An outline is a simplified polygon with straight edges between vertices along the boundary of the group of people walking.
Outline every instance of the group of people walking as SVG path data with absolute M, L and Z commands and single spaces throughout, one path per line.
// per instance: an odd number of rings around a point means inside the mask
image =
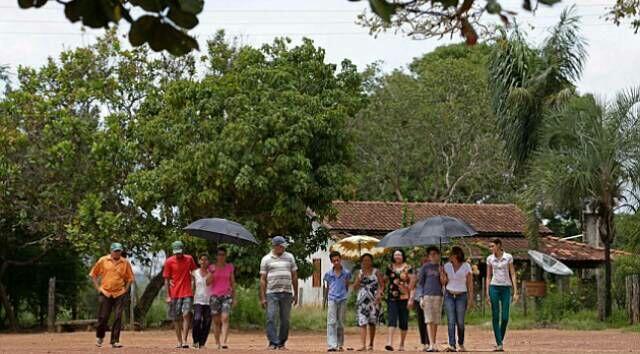
M 449 253 L 448 262 L 442 265 L 440 249 L 430 245 L 416 270 L 407 261 L 404 251 L 399 249 L 392 252 L 391 262 L 382 272 L 373 267 L 373 255 L 366 253 L 360 257 L 360 268 L 351 282 L 351 274 L 342 266 L 340 252 L 330 252 L 332 268 L 323 276 L 328 288 L 327 324 L 327 339 L 328 351 L 342 351 L 344 343 L 344 322 L 348 287 L 352 286 L 357 293 L 356 308 L 357 323 L 360 328 L 360 351 L 373 351 L 377 325 L 382 315 L 381 300 L 386 297 L 388 330 L 385 347 L 386 351 L 404 351 L 408 328 L 410 310 L 415 308 L 420 339 L 424 352 L 436 352 L 441 350 L 436 344 L 438 326 L 442 316 L 443 305 L 447 316 L 448 344 L 444 351 L 453 352 L 465 352 L 465 316 L 468 309 L 473 308 L 475 299 L 472 267 L 466 260 L 462 247 L 453 246 Z M 513 256 L 503 251 L 500 239 L 493 239 L 491 243 L 492 254 L 487 258 L 487 300 L 492 307 L 493 328 L 496 342 L 495 351 L 503 351 L 503 344 L 509 317 L 510 302 L 518 298 Z M 393 345 L 398 328 L 400 336 L 398 346 Z
M 327 287 L 327 351 L 344 351 L 344 333 L 348 294 L 350 289 L 356 292 L 356 317 L 360 332 L 360 351 L 370 351 L 374 349 L 376 330 L 383 313 L 381 304 L 385 298 L 388 330 L 385 347 L 387 351 L 404 351 L 409 325 L 409 311 L 416 310 L 421 344 L 426 352 L 440 351 L 435 343 L 444 305 L 448 322 L 448 345 L 444 351 L 465 351 L 465 317 L 467 310 L 474 306 L 473 271 L 460 247 L 451 248 L 447 262 L 442 266 L 440 250 L 432 246 L 427 248 L 420 265 L 415 268 L 408 263 L 404 251 L 398 250 L 393 251 L 390 264 L 382 271 L 374 267 L 374 257 L 366 252 L 359 259 L 360 268 L 353 274 L 343 266 L 340 252 L 330 252 L 331 269 L 325 273 L 323 279 Z M 191 256 L 184 254 L 182 241 L 172 243 L 173 255 L 166 260 L 163 270 L 167 290 L 168 316 L 174 322 L 177 341 L 176 348 L 189 348 L 188 335 L 191 329 L 194 348 L 201 348 L 206 345 L 212 322 L 216 346 L 220 349 L 228 348 L 229 313 L 236 304 L 234 266 L 226 261 L 227 253 L 225 248 L 218 248 L 214 261 L 210 262 L 207 255 L 200 255 L 198 259 L 199 267 Z M 294 256 L 286 251 L 287 241 L 280 235 L 271 240 L 272 250 L 260 261 L 260 281 L 259 300 L 266 313 L 266 333 L 269 350 L 285 349 L 288 338 L 291 308 L 298 302 L 298 285 L 297 268 Z M 121 256 L 122 245 L 113 242 L 110 254 L 99 259 L 90 274 L 99 293 L 99 312 L 96 344 L 102 347 L 110 312 L 116 313 L 111 333 L 111 346 L 118 348 L 124 297 L 134 279 L 130 263 Z M 492 254 L 487 259 L 487 298 L 491 306 L 496 345 L 494 351 L 502 351 L 509 315 L 510 302 L 518 298 L 513 257 L 502 250 L 501 240 L 495 238 L 491 243 Z M 400 338 L 396 348 L 395 341 L 398 329 Z

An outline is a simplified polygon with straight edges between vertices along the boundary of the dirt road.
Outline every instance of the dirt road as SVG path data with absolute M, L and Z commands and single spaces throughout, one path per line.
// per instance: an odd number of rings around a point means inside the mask
M 101 349 L 94 347 L 94 334 L 89 332 L 81 332 L 57 334 L 0 334 L 0 353 L 144 353 L 148 354 L 159 353 L 194 353 L 194 349 L 173 349 L 175 342 L 173 333 L 169 331 L 148 331 L 146 332 L 122 332 L 122 341 L 126 348 L 114 349 L 107 347 Z M 508 351 L 526 353 L 549 353 L 553 352 L 572 353 L 617 353 L 640 352 L 640 334 L 632 332 L 624 332 L 615 330 L 599 331 L 562 331 L 561 330 L 528 330 L 524 331 L 512 330 L 508 332 L 505 347 Z M 230 337 L 230 349 L 223 351 L 230 354 L 252 352 L 266 352 L 265 338 L 263 332 L 233 332 Z M 326 352 L 325 333 L 300 333 L 293 331 L 288 346 L 288 353 L 311 352 Z M 468 327 L 466 345 L 468 349 L 474 352 L 488 351 L 492 349 L 492 332 L 476 327 Z M 358 348 L 359 341 L 355 331 L 351 329 L 347 332 L 346 347 Z M 417 351 L 419 341 L 415 333 L 410 332 L 406 351 Z M 444 347 L 446 340 L 446 328 L 440 327 L 438 342 Z M 383 334 L 376 339 L 377 349 L 382 354 L 385 338 Z M 211 349 L 198 350 L 203 353 L 212 353 L 218 351 Z

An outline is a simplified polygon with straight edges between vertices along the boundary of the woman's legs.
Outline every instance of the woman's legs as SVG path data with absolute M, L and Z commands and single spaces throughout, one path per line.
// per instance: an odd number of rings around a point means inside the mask
M 229 320 L 229 314 L 225 312 L 224 312 L 220 315 L 221 319 L 221 333 L 222 345 L 227 345 L 228 338 Z
M 500 326 L 501 334 L 501 345 L 504 340 L 506 333 L 510 312 L 511 292 L 511 288 L 504 286 L 500 297 L 501 307 L 501 328 Z
M 421 344 L 424 346 L 428 345 L 429 343 L 424 315 L 423 309 L 422 309 L 419 301 L 415 300 L 414 302 L 414 306 L 416 313 L 418 324 L 417 324 L 419 332 Z
M 214 336 L 216 343 L 217 347 L 221 345 L 220 339 L 221 333 L 222 322 L 220 313 L 218 313 L 213 315 L 213 328 Z
M 398 302 L 399 326 L 401 332 L 399 348 L 404 348 L 406 338 L 408 330 L 408 323 L 409 311 L 407 306 L 409 301 L 403 300 Z
M 455 316 L 454 318 L 457 326 L 458 342 L 459 346 L 464 346 L 465 328 L 465 318 L 467 306 L 467 301 L 468 301 L 466 292 L 456 297 L 455 302 Z
M 192 337 L 194 344 L 199 344 L 202 333 L 203 311 L 203 306 L 199 304 L 194 304 L 194 312 L 192 332 Z
M 365 326 L 360 326 L 360 335 L 361 345 L 361 349 L 365 349 L 366 347 L 367 328 L 367 325 L 363 325 Z
M 372 348 L 373 348 L 374 344 L 374 341 L 376 333 L 376 325 L 370 324 L 369 327 L 369 347 Z
M 387 346 L 393 347 L 394 336 L 398 322 L 399 313 L 398 309 L 399 309 L 398 301 L 388 301 L 387 305 L 388 309 L 388 329 L 387 342 Z
M 489 293 L 492 310 L 492 321 L 494 334 L 497 346 L 502 346 L 508 323 L 509 318 L 511 295 L 511 288 L 506 286 L 490 286 Z
M 456 300 L 450 293 L 446 293 L 444 297 L 444 303 L 445 311 L 447 316 L 448 336 L 448 340 L 449 346 L 455 348 L 456 344 L 456 332 L 455 334 L 456 329 L 457 313 Z

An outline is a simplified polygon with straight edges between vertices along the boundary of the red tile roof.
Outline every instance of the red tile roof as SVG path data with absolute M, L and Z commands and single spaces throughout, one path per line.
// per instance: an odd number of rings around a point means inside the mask
M 335 220 L 324 221 L 324 225 L 329 228 L 333 235 L 340 238 L 347 234 L 362 234 L 381 237 L 387 233 L 401 227 L 404 206 L 412 212 L 415 221 L 438 215 L 445 215 L 459 218 L 468 223 L 478 231 L 479 235 L 464 239 L 463 247 L 474 259 L 483 258 L 487 255 L 491 236 L 500 237 L 504 249 L 513 255 L 516 260 L 528 260 L 528 241 L 523 235 L 526 221 L 524 213 L 514 204 L 461 204 L 360 201 L 334 201 L 333 205 L 338 212 Z M 561 261 L 580 266 L 604 262 L 604 249 L 591 246 L 581 242 L 562 240 L 551 235 L 552 231 L 544 226 L 540 226 L 541 238 L 541 251 L 547 253 Z M 612 249 L 612 257 L 629 253 Z
M 581 242 L 565 240 L 552 236 L 543 236 L 540 243 L 541 247 L 540 251 L 546 253 L 563 262 L 592 262 L 599 263 L 604 261 L 604 250 Z M 528 259 L 527 252 L 529 248 L 527 239 L 522 237 L 507 237 L 501 239 L 505 250 L 513 255 L 516 260 L 524 260 Z M 469 249 L 473 258 L 483 258 L 488 255 L 489 239 L 485 237 L 472 237 L 464 239 L 465 251 Z M 617 250 L 612 250 L 612 257 L 628 254 L 629 253 Z
M 497 236 L 504 235 L 522 235 L 525 228 L 526 222 L 524 213 L 514 204 L 467 204 L 445 203 L 413 203 L 366 201 L 334 201 L 333 205 L 337 210 L 337 216 L 335 220 L 328 220 L 323 223 L 333 231 L 340 231 L 352 233 L 368 233 L 374 235 L 385 234 L 402 226 L 403 210 L 406 206 L 410 216 L 412 214 L 415 221 L 438 215 L 443 215 L 456 217 L 468 223 L 477 230 L 480 235 L 493 235 Z M 541 226 L 539 231 L 543 234 L 552 234 L 548 228 Z

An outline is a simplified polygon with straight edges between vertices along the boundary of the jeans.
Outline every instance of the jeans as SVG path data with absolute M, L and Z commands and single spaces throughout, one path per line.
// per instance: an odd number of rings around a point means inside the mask
M 420 341 L 422 345 L 430 345 L 429 340 L 427 332 L 427 329 L 425 321 L 424 312 L 422 308 L 419 300 L 414 300 L 414 310 L 415 308 L 418 324 L 418 328 L 420 337 Z
M 489 295 L 491 304 L 493 329 L 497 345 L 502 345 L 506 332 L 509 316 L 511 296 L 511 286 L 499 286 L 491 285 L 489 289 Z
M 464 345 L 465 325 L 464 323 L 467 306 L 467 293 L 457 294 L 459 295 L 453 295 L 447 291 L 445 291 L 444 303 L 448 324 L 448 341 L 450 346 L 455 348 L 456 344 L 456 328 L 457 326 L 458 345 Z
M 345 299 L 336 301 L 332 300 L 328 300 L 327 323 L 327 344 L 329 349 L 338 349 L 344 345 L 344 326 L 347 304 Z
M 212 318 L 211 315 L 211 310 L 209 305 L 195 304 L 194 311 L 194 315 L 192 325 L 193 325 L 192 332 L 193 341 L 201 346 L 205 345 L 210 331 Z
M 270 293 L 266 294 L 267 302 L 267 308 L 266 331 L 270 347 L 271 346 L 284 347 L 288 338 L 290 314 L 293 300 L 292 294 L 287 292 L 280 292 L 276 293 Z M 275 328 L 277 323 L 279 323 L 279 329 Z
M 108 329 L 108 323 L 112 310 L 114 313 L 114 321 L 112 325 L 110 344 L 118 343 L 120 335 L 122 322 L 122 315 L 125 303 L 126 293 L 117 297 L 106 297 L 104 294 L 100 293 L 99 298 L 98 322 L 96 334 L 96 337 L 101 339 L 105 337 L 106 330 Z
M 407 308 L 408 300 L 390 300 L 387 302 L 388 312 L 388 327 L 399 327 L 402 332 L 408 330 L 408 317 L 409 313 Z

